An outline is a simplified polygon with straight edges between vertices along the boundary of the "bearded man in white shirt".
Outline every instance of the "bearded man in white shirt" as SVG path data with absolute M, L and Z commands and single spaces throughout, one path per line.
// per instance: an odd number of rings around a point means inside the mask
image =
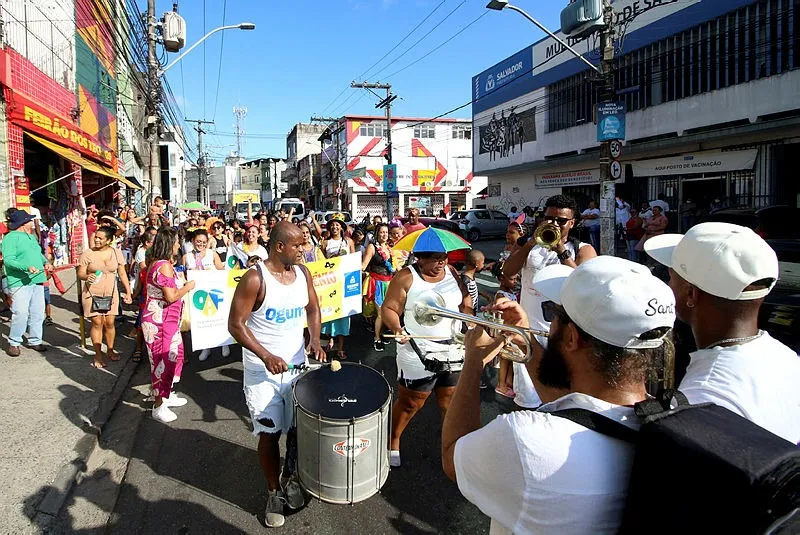
M 565 389 L 567 393 L 534 411 L 524 410 L 500 416 L 481 429 L 480 424 L 480 375 L 484 364 L 492 359 L 503 342 L 490 339 L 479 327 L 467 332 L 464 368 L 443 425 L 442 440 L 442 460 L 445 473 L 456 482 L 462 494 L 492 519 L 490 533 L 613 533 L 620 527 L 633 460 L 634 445 L 593 431 L 550 412 L 579 407 L 605 416 L 637 430 L 639 425 L 632 405 L 646 398 L 645 381 L 650 365 L 659 361 L 669 344 L 665 339 L 675 321 L 674 298 L 668 286 L 652 275 L 646 267 L 616 257 L 604 256 L 584 261 L 576 270 L 562 264 L 545 267 L 533 280 L 534 287 L 559 306 L 551 325 L 548 348 L 544 352 L 535 344 L 534 358 L 526 365 L 535 383 Z M 519 304 L 507 301 L 494 306 L 503 313 L 505 322 L 527 327 L 527 316 Z
M 710 402 L 724 407 L 797 445 L 800 439 L 800 359 L 795 352 L 758 328 L 759 310 L 766 295 L 772 290 L 779 276 L 779 263 L 774 250 L 751 229 L 727 223 L 710 222 L 696 225 L 685 234 L 666 234 L 653 237 L 645 243 L 645 251 L 657 261 L 670 268 L 670 285 L 675 295 L 678 318 L 691 326 L 698 350 L 692 353 L 690 363 L 679 388 L 692 404 Z

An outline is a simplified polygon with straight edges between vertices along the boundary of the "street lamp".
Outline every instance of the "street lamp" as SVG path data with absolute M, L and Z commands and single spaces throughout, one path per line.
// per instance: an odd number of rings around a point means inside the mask
M 490 0 L 486 7 L 490 9 L 501 11 L 505 8 L 518 12 L 544 32 L 558 42 L 569 51 L 596 72 L 601 73 L 600 69 L 594 65 L 568 45 L 565 41 L 558 37 L 522 9 L 510 4 L 507 0 Z
M 165 72 L 177 63 L 187 54 L 214 33 L 225 30 L 231 29 L 250 30 L 254 30 L 256 26 L 254 23 L 247 22 L 243 22 L 235 25 L 229 25 L 223 26 L 213 29 L 206 34 L 198 41 L 182 53 L 164 68 L 160 70 L 159 75 L 163 76 Z

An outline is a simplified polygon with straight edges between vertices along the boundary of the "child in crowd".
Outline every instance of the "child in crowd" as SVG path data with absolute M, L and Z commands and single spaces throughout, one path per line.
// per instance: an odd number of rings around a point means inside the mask
M 519 301 L 516 290 L 518 279 L 518 274 L 508 275 L 503 272 L 503 263 L 497 261 L 492 268 L 492 273 L 497 280 L 499 287 L 495 295 L 494 301 L 503 297 L 513 301 Z M 516 395 L 513 389 L 513 370 L 511 362 L 505 359 L 499 359 L 499 371 L 497 385 L 495 391 L 502 396 L 513 399 Z
M 479 310 L 479 296 L 482 296 L 491 302 L 493 297 L 480 291 L 475 280 L 475 275 L 484 269 L 485 261 L 485 256 L 482 251 L 475 249 L 471 249 L 466 252 L 465 266 L 461 273 L 461 278 L 462 282 L 469 293 L 472 300 L 474 314 L 477 314 Z M 482 374 L 480 386 L 483 389 L 490 387 L 489 367 L 485 366 Z

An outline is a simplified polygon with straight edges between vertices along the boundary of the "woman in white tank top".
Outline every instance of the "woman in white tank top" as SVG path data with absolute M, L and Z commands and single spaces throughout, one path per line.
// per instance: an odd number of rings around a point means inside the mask
M 327 222 L 327 229 L 329 234 L 329 238 L 321 243 L 321 249 L 326 258 L 332 258 L 345 255 L 354 252 L 354 246 L 352 240 L 345 236 L 346 227 L 343 218 L 340 214 L 334 214 L 331 219 Z M 345 360 L 347 356 L 344 350 L 344 338 L 349 335 L 350 327 L 350 317 L 346 316 L 335 320 L 323 323 L 321 327 L 321 333 L 330 337 L 328 348 L 333 348 L 334 339 L 336 344 L 335 349 L 338 360 Z
M 208 248 L 209 242 L 209 237 L 206 229 L 200 228 L 191 233 L 191 238 L 192 250 L 182 256 L 181 263 L 187 270 L 223 270 L 224 266 L 218 254 L 214 251 Z M 198 360 L 205 361 L 210 354 L 210 349 L 203 349 L 198 356 Z M 223 346 L 221 350 L 223 358 L 229 356 L 230 351 L 228 346 Z
M 400 437 L 413 416 L 422 407 L 432 391 L 436 391 L 437 401 L 444 416 L 454 391 L 463 362 L 463 349 L 452 344 L 453 321 L 446 319 L 433 326 L 421 326 L 414 317 L 414 305 L 432 292 L 436 292 L 443 298 L 445 308 L 472 314 L 472 298 L 447 263 L 447 254 L 421 251 L 412 251 L 417 259 L 414 264 L 399 271 L 391 281 L 381 309 L 385 325 L 398 336 L 405 334 L 435 336 L 437 339 L 398 339 L 397 350 L 398 384 L 398 398 L 392 409 L 392 432 L 390 450 L 390 465 L 400 466 Z M 404 316 L 405 325 L 401 326 L 400 315 Z

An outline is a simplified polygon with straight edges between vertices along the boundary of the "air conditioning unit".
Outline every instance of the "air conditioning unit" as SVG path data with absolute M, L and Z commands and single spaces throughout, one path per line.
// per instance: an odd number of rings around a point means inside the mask
M 162 32 L 164 45 L 167 52 L 178 52 L 184 47 L 186 38 L 186 25 L 184 19 L 175 11 L 165 13 L 163 19 L 164 19 Z
M 572 38 L 580 38 L 585 37 L 595 32 L 604 27 L 603 14 L 603 0 L 575 0 L 562 10 L 560 15 L 561 29 L 562 33 Z

